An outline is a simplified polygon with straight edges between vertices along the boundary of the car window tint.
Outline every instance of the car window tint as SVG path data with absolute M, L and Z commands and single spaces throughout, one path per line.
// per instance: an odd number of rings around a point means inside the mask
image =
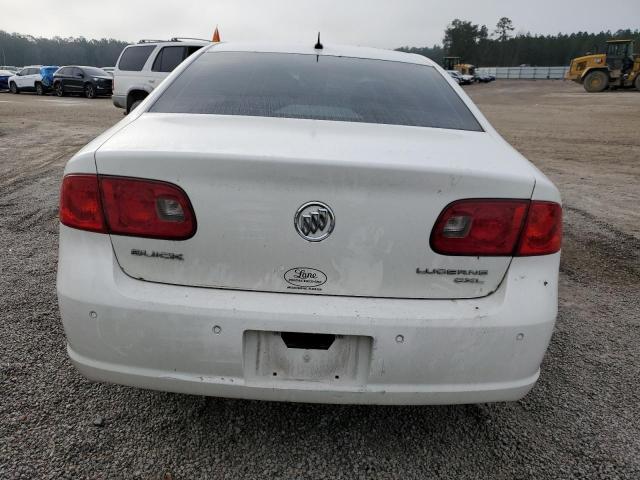
M 435 68 L 418 64 L 355 58 L 292 54 L 244 52 L 210 52 L 199 57 L 166 89 L 151 108 L 152 112 L 211 114 L 312 119 L 443 128 L 482 131 L 481 126 L 454 90 Z
M 188 46 L 187 49 L 187 53 L 185 58 L 188 57 L 194 53 L 202 48 L 202 46 Z
M 118 69 L 126 71 L 141 71 L 149 56 L 156 47 L 152 45 L 144 45 L 140 46 L 132 46 L 125 49 L 118 64 Z
M 87 76 L 101 76 L 103 77 L 108 76 L 107 72 L 99 68 L 91 67 L 87 67 L 82 69 Z
M 170 46 L 162 48 L 154 62 L 152 69 L 153 71 L 162 72 L 170 72 L 186 58 L 186 47 L 182 46 Z

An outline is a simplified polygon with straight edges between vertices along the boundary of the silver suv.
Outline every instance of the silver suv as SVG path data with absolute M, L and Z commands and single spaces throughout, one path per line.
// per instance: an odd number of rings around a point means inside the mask
M 115 106 L 126 109 L 127 114 L 138 105 L 176 67 L 189 56 L 210 42 L 205 40 L 182 38 L 173 38 L 167 41 L 153 40 L 142 40 L 135 44 L 127 46 L 120 55 L 113 73 L 114 82 L 112 99 Z

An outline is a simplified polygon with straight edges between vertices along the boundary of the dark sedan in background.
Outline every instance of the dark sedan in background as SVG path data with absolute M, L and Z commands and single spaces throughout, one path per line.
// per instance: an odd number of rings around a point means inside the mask
M 63 66 L 54 74 L 53 81 L 53 88 L 57 95 L 61 97 L 67 94 L 78 94 L 83 95 L 88 98 L 94 98 L 98 96 L 112 96 L 113 80 L 109 74 L 100 68 L 81 66 Z

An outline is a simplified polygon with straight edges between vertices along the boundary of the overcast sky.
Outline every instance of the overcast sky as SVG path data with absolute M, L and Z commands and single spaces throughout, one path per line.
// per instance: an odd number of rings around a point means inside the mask
M 83 0 L 32 0 L 25 2 L 3 1 L 0 16 L 0 30 L 41 36 L 84 36 L 88 38 L 110 37 L 134 42 L 141 38 L 167 38 L 173 36 L 189 36 L 210 38 L 214 27 L 218 23 L 223 41 L 251 41 L 256 40 L 312 42 L 317 31 L 321 31 L 324 42 L 392 48 L 406 45 L 423 46 L 441 42 L 445 26 L 455 17 L 487 25 L 492 32 L 498 19 L 503 16 L 511 17 L 518 32 L 549 34 L 561 32 L 615 30 L 622 28 L 640 28 L 640 0 L 504 0 L 249 0 L 157 0 L 153 1 L 109 0 L 98 2 Z

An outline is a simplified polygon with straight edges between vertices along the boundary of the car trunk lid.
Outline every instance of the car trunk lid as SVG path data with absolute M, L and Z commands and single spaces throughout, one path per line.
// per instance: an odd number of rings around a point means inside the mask
M 289 293 L 401 298 L 470 298 L 488 295 L 498 287 L 510 263 L 510 257 L 472 257 L 439 255 L 431 250 L 428 237 L 439 215 L 450 202 L 466 198 L 530 198 L 534 185 L 533 168 L 508 146 L 490 133 L 340 122 L 270 118 L 146 113 L 108 140 L 96 153 L 97 173 L 159 180 L 178 184 L 189 196 L 197 219 L 197 233 L 189 240 L 175 241 L 111 235 L 119 266 L 130 276 L 149 281 L 192 286 Z M 320 209 L 327 206 L 333 215 L 334 228 L 326 238 L 309 242 L 293 223 L 300 208 L 312 202 L 318 208 L 301 211 L 313 222 L 330 221 Z

